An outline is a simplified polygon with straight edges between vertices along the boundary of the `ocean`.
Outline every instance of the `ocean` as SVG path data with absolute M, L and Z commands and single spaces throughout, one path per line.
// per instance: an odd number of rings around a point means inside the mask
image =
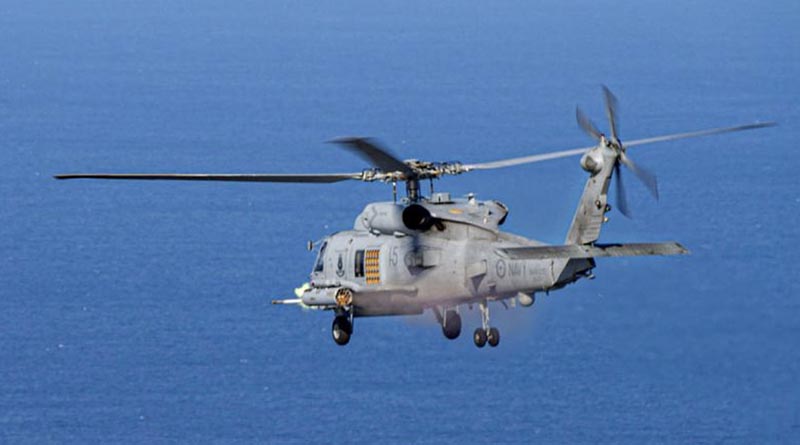
M 748 443 L 800 443 L 800 311 L 796 245 L 800 242 L 797 150 L 800 88 L 800 4 L 792 1 L 684 1 L 400 2 L 26 1 L 3 0 L 0 9 L 0 443 Z M 633 148 L 628 155 L 659 175 L 660 199 L 654 202 L 630 173 L 626 178 L 633 219 L 612 211 L 600 239 L 605 242 L 679 241 L 692 252 L 687 257 L 599 259 L 595 278 L 540 297 L 533 308 L 492 306 L 492 322 L 503 334 L 499 348 L 475 349 L 469 334 L 480 323 L 477 311 L 464 311 L 464 331 L 457 341 L 446 341 L 432 316 L 357 319 L 351 344 L 339 348 L 330 338 L 331 313 L 270 305 L 307 280 L 314 258 L 304 243 L 350 227 L 366 203 L 391 199 L 391 186 L 355 182 L 323 185 L 95 181 L 55 181 L 52 174 L 75 172 L 349 172 L 367 167 L 362 160 L 325 141 L 348 134 L 375 137 L 402 158 L 478 162 L 592 145 L 574 122 L 577 104 L 606 129 L 600 85 L 605 84 L 618 96 L 622 140 L 758 121 L 778 121 L 774 128 Z M 511 210 L 504 230 L 552 243 L 562 243 L 586 178 L 575 157 L 549 162 L 438 180 L 437 190 L 503 201 Z

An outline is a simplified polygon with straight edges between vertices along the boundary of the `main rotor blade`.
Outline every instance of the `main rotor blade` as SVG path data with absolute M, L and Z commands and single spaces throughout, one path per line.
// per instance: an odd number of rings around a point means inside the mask
M 659 197 L 658 193 L 657 180 L 655 175 L 643 167 L 637 165 L 622 151 L 619 158 L 620 162 L 633 172 L 637 177 L 646 187 L 657 201 Z
M 192 181 L 218 181 L 241 182 L 268 182 L 291 183 L 332 183 L 347 180 L 362 180 L 362 173 L 312 174 L 156 174 L 126 173 L 122 174 L 106 173 L 80 173 L 78 174 L 63 174 L 55 175 L 54 179 L 102 179 L 125 180 L 169 180 Z
M 582 155 L 588 150 L 594 148 L 594 146 L 586 147 L 513 158 L 481 163 L 469 164 L 465 164 L 462 166 L 466 171 L 502 168 L 525 164 L 532 163 L 573 156 Z M 746 124 L 732 127 L 726 127 L 683 133 L 679 133 L 634 140 L 624 143 L 625 147 L 637 146 L 646 144 L 680 139 L 704 136 L 746 130 L 776 126 L 775 122 Z
M 585 114 L 579 107 L 576 107 L 576 119 L 580 128 L 585 132 L 592 137 L 597 140 L 601 140 L 601 133 L 596 127 L 592 121 Z
M 584 154 L 588 150 L 594 148 L 594 146 L 559 151 L 501 160 L 482 163 L 470 164 L 466 164 L 462 166 L 466 171 L 503 168 L 518 165 L 556 159 Z
M 620 163 L 616 163 L 614 167 L 615 185 L 616 196 L 615 203 L 622 214 L 628 218 L 632 218 L 627 202 L 626 194 L 624 188 L 621 173 Z
M 360 156 L 385 173 L 398 171 L 404 174 L 408 177 L 414 176 L 416 172 L 402 161 L 398 159 L 387 150 L 379 146 L 372 140 L 368 138 L 358 137 L 344 137 L 331 140 L 330 142 L 339 144 Z
M 678 133 L 659 136 L 628 141 L 624 143 L 625 147 L 629 147 L 653 143 L 676 140 L 688 138 L 698 137 L 740 131 L 776 126 L 777 122 L 767 122 L 759 123 L 754 123 L 741 125 L 730 127 L 725 127 L 682 133 Z
M 602 86 L 604 95 L 606 110 L 606 114 L 609 121 L 610 130 L 612 138 L 616 141 L 619 141 L 618 136 L 618 131 L 616 119 L 617 113 L 617 99 L 605 85 Z

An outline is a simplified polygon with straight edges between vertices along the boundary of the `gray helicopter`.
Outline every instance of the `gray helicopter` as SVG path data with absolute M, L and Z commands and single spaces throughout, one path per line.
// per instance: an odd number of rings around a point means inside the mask
M 369 203 L 354 221 L 353 229 L 331 234 L 316 244 L 309 242 L 308 250 L 319 249 L 308 283 L 295 290 L 296 298 L 276 300 L 272 304 L 290 304 L 308 308 L 333 311 L 332 338 L 339 345 L 346 345 L 351 339 L 355 317 L 423 314 L 426 309 L 432 310 L 446 338 L 455 340 L 461 333 L 460 307 L 478 305 L 481 315 L 481 326 L 474 330 L 473 339 L 476 347 L 497 346 L 500 340 L 499 329 L 490 325 L 489 301 L 513 302 L 528 307 L 534 305 L 536 293 L 554 291 L 583 278 L 592 279 L 597 257 L 687 254 L 687 250 L 676 242 L 619 244 L 597 243 L 607 213 L 611 210 L 607 197 L 611 179 L 615 177 L 616 205 L 623 215 L 630 216 L 621 175 L 621 166 L 627 167 L 658 199 L 657 177 L 630 159 L 626 149 L 639 145 L 767 127 L 775 123 L 757 123 L 638 139 L 623 144 L 617 134 L 616 97 L 603 86 L 610 136 L 601 133 L 578 107 L 575 112 L 579 126 L 598 143 L 594 146 L 475 164 L 431 162 L 399 159 L 371 139 L 350 137 L 332 141 L 366 159 L 373 167 L 356 173 L 310 174 L 57 174 L 56 179 L 94 178 L 103 179 L 227 181 L 250 182 L 329 183 L 351 180 L 390 183 L 393 189 L 393 201 Z M 448 175 L 502 168 L 580 155 L 580 164 L 589 176 L 563 245 L 551 245 L 499 230 L 508 216 L 508 208 L 498 200 L 476 200 L 472 193 L 463 198 L 453 198 L 449 193 L 433 192 L 433 180 Z M 420 185 L 425 179 L 431 183 L 430 197 L 421 195 Z M 398 201 L 397 183 L 405 183 L 406 196 Z

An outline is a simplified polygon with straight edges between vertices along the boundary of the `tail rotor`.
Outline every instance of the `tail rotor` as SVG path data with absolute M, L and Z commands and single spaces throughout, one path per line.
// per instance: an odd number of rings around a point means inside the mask
M 658 185 L 656 176 L 647 169 L 635 163 L 626 153 L 626 148 L 619 138 L 617 112 L 617 100 L 613 93 L 605 85 L 602 87 L 604 98 L 606 115 L 609 123 L 610 137 L 600 132 L 594 124 L 580 108 L 576 108 L 576 118 L 579 127 L 591 137 L 598 141 L 599 147 L 605 147 L 614 153 L 614 161 L 613 174 L 615 178 L 616 204 L 621 213 L 627 217 L 632 217 L 628 204 L 620 165 L 624 166 L 632 172 L 647 189 L 656 200 L 658 200 Z

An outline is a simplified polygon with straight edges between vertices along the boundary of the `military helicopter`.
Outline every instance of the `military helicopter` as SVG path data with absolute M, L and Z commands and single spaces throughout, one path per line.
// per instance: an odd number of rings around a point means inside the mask
M 358 137 L 339 138 L 332 141 L 365 159 L 372 167 L 353 173 L 293 174 L 130 174 L 96 173 L 55 175 L 57 179 L 95 178 L 100 179 L 224 181 L 252 182 L 329 183 L 351 180 L 392 184 L 393 201 L 369 203 L 356 218 L 352 229 L 331 234 L 316 244 L 308 242 L 308 250 L 319 249 L 308 282 L 295 290 L 296 298 L 275 300 L 271 303 L 332 311 L 334 315 L 331 332 L 336 345 L 347 345 L 353 333 L 354 319 L 359 317 L 421 314 L 427 309 L 432 310 L 447 340 L 459 337 L 462 326 L 460 307 L 478 305 L 482 324 L 472 332 L 476 347 L 497 346 L 500 340 L 499 329 L 490 325 L 489 302 L 498 301 L 507 306 L 507 301 L 526 307 L 534 305 L 536 293 L 554 291 L 583 278 L 594 278 L 595 259 L 601 257 L 687 254 L 687 250 L 677 242 L 620 244 L 597 243 L 607 213 L 612 209 L 607 197 L 611 179 L 615 177 L 616 205 L 623 215 L 630 216 L 620 167 L 628 168 L 658 199 L 657 177 L 628 157 L 627 149 L 641 145 L 767 127 L 775 123 L 758 123 L 659 136 L 622 142 L 617 131 L 617 99 L 605 85 L 603 91 L 610 135 L 602 134 L 580 108 L 575 108 L 578 126 L 597 142 L 593 146 L 481 163 L 431 162 L 412 159 L 403 161 L 371 139 Z M 580 155 L 581 166 L 589 175 L 563 245 L 551 245 L 499 230 L 508 215 L 509 208 L 497 200 L 477 200 L 473 194 L 458 199 L 445 192 L 433 192 L 433 179 L 475 171 L 503 168 Z M 430 181 L 431 193 L 426 197 L 421 194 L 420 185 L 426 180 Z M 404 183 L 406 196 L 397 201 L 397 183 Z

